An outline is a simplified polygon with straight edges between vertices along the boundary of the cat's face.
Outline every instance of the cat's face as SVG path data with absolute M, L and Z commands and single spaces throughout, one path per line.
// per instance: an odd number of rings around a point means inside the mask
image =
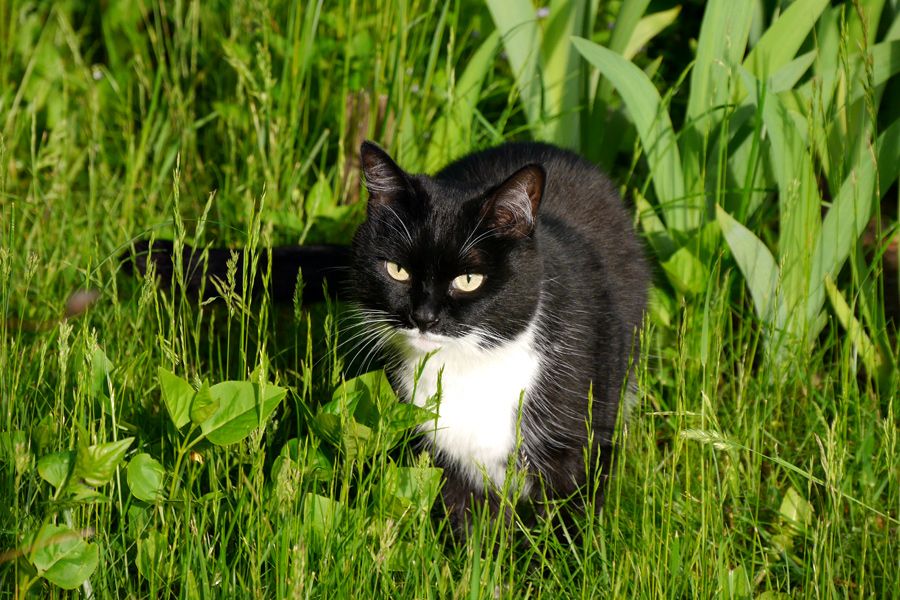
M 369 195 L 368 217 L 354 238 L 352 292 L 368 325 L 380 333 L 382 338 L 410 354 L 423 354 L 450 344 L 473 343 L 483 347 L 507 342 L 526 328 L 537 307 L 542 273 L 536 253 L 534 227 L 544 181 L 543 168 L 532 164 L 503 179 L 506 174 L 498 174 L 498 184 L 490 189 L 476 189 L 467 181 L 453 182 L 404 173 L 385 152 L 373 144 L 364 143 L 360 152 Z

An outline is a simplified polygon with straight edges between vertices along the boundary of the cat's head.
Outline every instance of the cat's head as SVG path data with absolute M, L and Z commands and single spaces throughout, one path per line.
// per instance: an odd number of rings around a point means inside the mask
M 361 309 L 362 317 L 385 338 L 409 353 L 421 354 L 455 343 L 477 344 L 486 348 L 512 339 L 527 327 L 537 308 L 543 272 L 536 250 L 537 213 L 544 187 L 545 173 L 541 166 L 530 164 L 512 173 L 496 173 L 495 181 L 481 184 L 410 174 L 401 169 L 384 150 L 367 141 L 361 146 L 361 163 L 369 194 L 367 218 L 358 230 L 353 243 L 352 293 Z

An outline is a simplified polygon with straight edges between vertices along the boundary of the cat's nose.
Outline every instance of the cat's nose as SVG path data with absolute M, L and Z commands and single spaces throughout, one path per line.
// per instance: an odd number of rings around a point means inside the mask
M 412 318 L 414 322 L 422 332 L 424 332 L 434 327 L 439 321 L 437 313 L 433 308 L 427 306 L 423 306 L 416 309 L 413 313 Z

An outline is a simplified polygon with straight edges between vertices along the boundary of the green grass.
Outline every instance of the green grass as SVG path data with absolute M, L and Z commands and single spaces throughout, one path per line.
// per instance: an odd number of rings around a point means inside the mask
M 551 2 L 550 19 L 522 27 L 516 18 L 533 13 L 530 2 L 335 1 L 322 3 L 66 1 L 47 3 L 0 2 L 0 597 L 678 597 L 900 597 L 900 345 L 884 297 L 896 298 L 880 262 L 897 230 L 898 133 L 896 100 L 900 29 L 896 2 L 870 0 L 832 6 L 820 1 L 748 2 L 745 11 L 712 0 L 702 23 L 683 18 L 667 28 L 655 2 L 573 3 Z M 409 428 L 421 415 L 396 401 L 376 376 L 343 384 L 344 365 L 353 359 L 353 325 L 339 305 L 281 307 L 221 290 L 227 301 L 209 305 L 120 272 L 119 257 L 132 240 L 155 236 L 200 246 L 233 246 L 253 257 L 266 245 L 348 241 L 363 212 L 355 152 L 364 137 L 384 143 L 410 170 L 432 168 L 461 152 L 501 141 L 534 137 L 563 143 L 602 161 L 638 206 L 636 221 L 659 268 L 637 373 L 641 403 L 620 431 L 620 454 L 603 509 L 562 530 L 556 513 L 507 537 L 505 524 L 478 517 L 468 542 L 453 543 L 444 522 L 430 515 L 438 474 L 407 447 Z M 250 381 L 270 394 L 271 416 L 218 430 L 208 416 L 229 402 L 257 402 Z M 100 291 L 87 312 L 65 321 L 67 300 L 79 289 Z M 628 63 L 592 44 L 623 52 L 636 32 L 653 40 Z M 684 57 L 686 38 L 696 39 L 692 71 Z M 863 246 L 858 239 L 871 220 L 875 241 Z M 688 2 L 683 16 L 703 12 Z

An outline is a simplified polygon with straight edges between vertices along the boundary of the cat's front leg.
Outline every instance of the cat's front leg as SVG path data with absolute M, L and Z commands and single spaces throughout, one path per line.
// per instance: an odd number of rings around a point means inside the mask
M 443 469 L 443 479 L 441 491 L 441 497 L 445 514 L 449 521 L 454 535 L 462 539 L 467 538 L 471 532 L 472 524 L 472 508 L 483 504 L 487 498 L 484 491 L 473 486 L 470 480 L 453 467 L 441 465 Z
M 472 535 L 475 521 L 485 514 L 491 527 L 501 524 L 497 520 L 501 520 L 506 524 L 499 529 L 509 536 L 513 534 L 516 514 L 512 503 L 503 500 L 496 489 L 492 489 L 490 482 L 486 477 L 482 485 L 476 485 L 471 478 L 454 467 L 444 467 L 441 496 L 444 513 L 440 516 L 446 516 L 451 526 L 454 536 L 463 541 Z

